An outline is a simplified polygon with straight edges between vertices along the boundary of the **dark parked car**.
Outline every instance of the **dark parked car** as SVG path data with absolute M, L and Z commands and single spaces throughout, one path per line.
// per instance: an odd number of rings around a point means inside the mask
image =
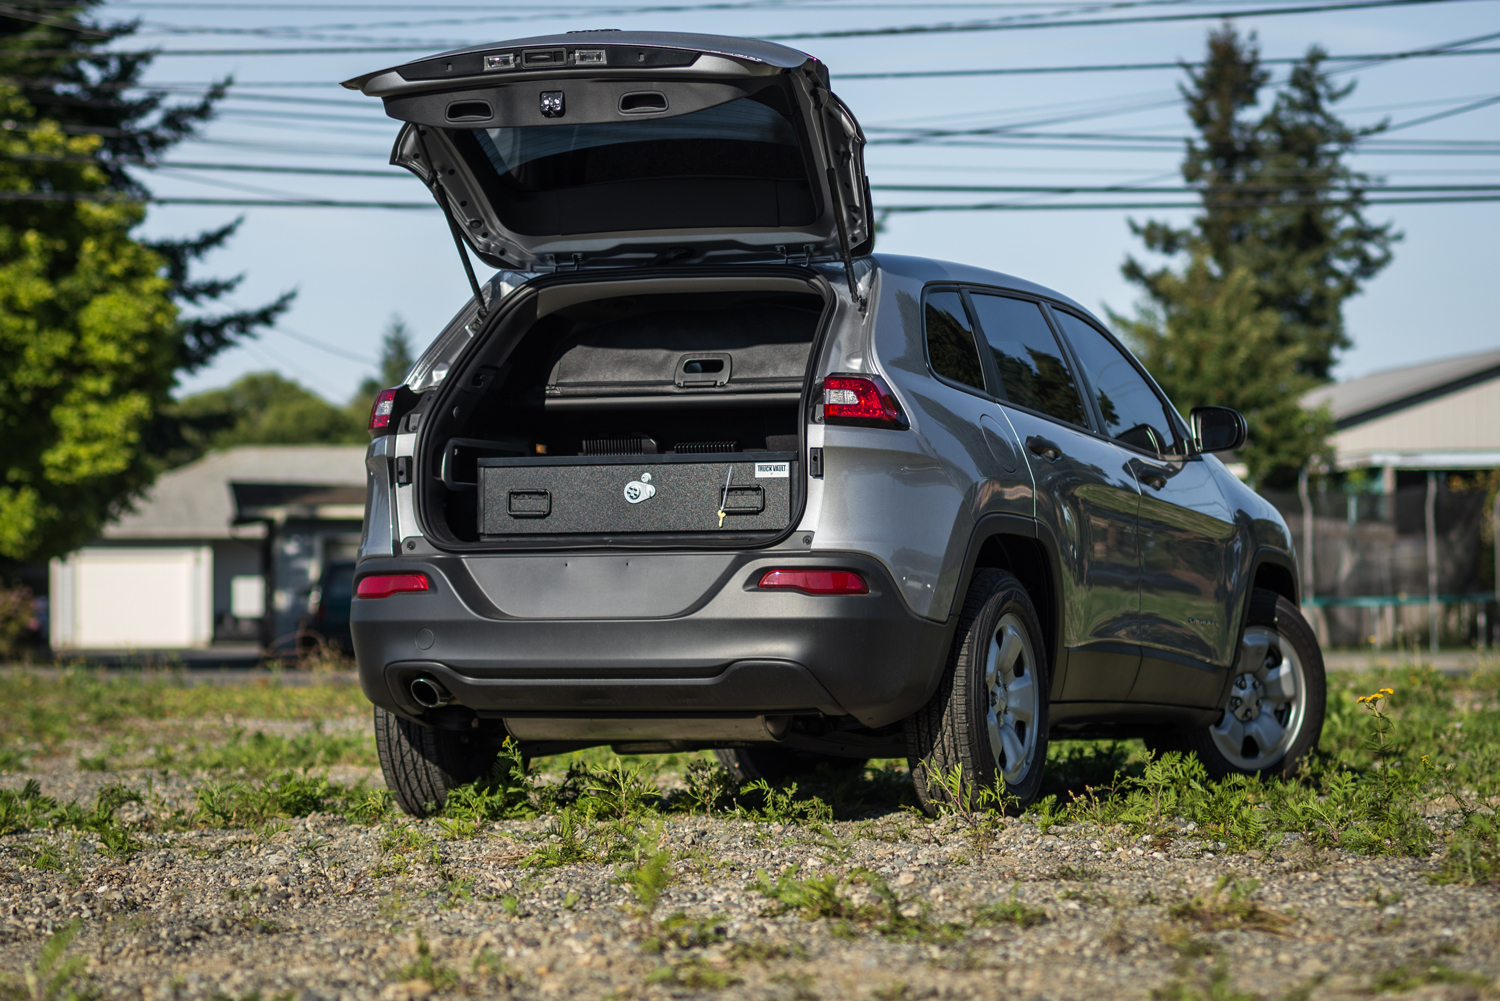
M 352 652 L 353 647 L 350 629 L 350 616 L 353 597 L 353 579 L 357 563 L 352 560 L 338 560 L 327 563 L 309 597 L 310 612 L 299 630 L 299 646 L 310 647 L 322 642 L 344 652 Z
M 1032 799 L 1038 790 L 1049 737 L 1134 737 L 1198 753 L 1213 774 L 1288 770 L 1319 738 L 1325 682 L 1318 643 L 1299 613 L 1293 546 L 1281 517 L 1212 454 L 1242 444 L 1245 423 L 1233 410 L 1197 408 L 1185 422 L 1127 350 L 1077 301 L 1024 279 L 942 261 L 876 254 L 861 129 L 815 58 L 769 42 L 676 33 L 585 32 L 486 45 L 435 56 L 348 81 L 403 122 L 391 158 L 428 185 L 464 248 L 497 270 L 415 364 L 406 385 L 382 392 L 372 415 L 368 497 L 351 631 L 387 780 L 403 809 L 419 814 L 486 769 L 507 736 L 531 756 L 602 744 L 633 753 L 711 747 L 737 778 L 778 777 L 822 760 L 906 756 L 924 804 L 948 796 L 934 770 Z

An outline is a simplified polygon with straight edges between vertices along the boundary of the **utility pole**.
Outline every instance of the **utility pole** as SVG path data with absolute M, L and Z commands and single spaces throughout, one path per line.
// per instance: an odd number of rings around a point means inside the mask
M 1439 649 L 1440 607 L 1438 597 L 1438 573 L 1436 523 L 1435 513 L 1438 483 L 1438 473 L 1430 470 L 1427 474 L 1427 487 L 1425 515 L 1426 547 L 1429 605 L 1430 650 L 1435 656 Z

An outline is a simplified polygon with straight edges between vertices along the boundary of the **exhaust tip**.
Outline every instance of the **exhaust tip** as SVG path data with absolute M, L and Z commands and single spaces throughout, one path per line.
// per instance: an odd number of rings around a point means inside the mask
M 417 703 L 427 709 L 434 709 L 452 704 L 454 700 L 452 696 L 441 683 L 429 677 L 422 676 L 413 680 L 408 687 L 412 697 Z

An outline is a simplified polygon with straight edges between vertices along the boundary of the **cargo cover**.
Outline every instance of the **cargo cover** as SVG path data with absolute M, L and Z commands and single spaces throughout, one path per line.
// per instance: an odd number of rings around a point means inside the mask
M 482 538 L 522 535 L 775 531 L 790 528 L 792 489 L 798 466 L 796 452 L 549 457 L 500 457 L 479 459 L 478 522 Z

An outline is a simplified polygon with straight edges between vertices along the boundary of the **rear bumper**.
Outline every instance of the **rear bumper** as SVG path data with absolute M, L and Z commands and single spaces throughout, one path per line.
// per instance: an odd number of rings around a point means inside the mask
M 440 681 L 459 705 L 481 718 L 537 721 L 515 730 L 559 728 L 542 720 L 578 719 L 590 732 L 603 733 L 598 721 L 615 719 L 633 735 L 712 733 L 720 719 L 725 739 L 735 739 L 755 717 L 809 713 L 854 717 L 865 726 L 884 726 L 908 715 L 928 699 L 944 661 L 949 627 L 911 614 L 882 565 L 865 556 L 803 553 L 743 554 L 714 560 L 710 576 L 684 590 L 683 579 L 703 573 L 687 559 L 678 574 L 670 557 L 581 556 L 564 558 L 520 556 L 370 559 L 360 563 L 356 577 L 376 572 L 426 573 L 432 590 L 353 602 L 351 629 L 362 685 L 371 702 L 411 719 L 438 722 L 410 697 L 409 682 L 422 674 Z M 755 587 L 763 573 L 774 568 L 854 569 L 871 585 L 866 596 L 818 596 Z M 539 559 L 569 571 L 555 603 L 534 591 L 507 593 L 554 579 Z M 589 607 L 610 611 L 626 605 L 671 607 L 668 615 L 587 617 Z M 642 577 L 621 579 L 627 559 L 647 568 Z M 625 602 L 621 587 L 639 588 L 647 597 Z M 568 617 L 542 618 L 551 607 Z M 509 614 L 501 607 L 523 608 L 527 615 Z M 670 600 L 652 601 L 650 593 L 670 594 Z

